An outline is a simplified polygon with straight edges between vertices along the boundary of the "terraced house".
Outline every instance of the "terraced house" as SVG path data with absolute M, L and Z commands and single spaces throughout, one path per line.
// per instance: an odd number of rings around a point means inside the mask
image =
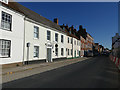
M 66 46 L 67 46 L 66 50 L 66 54 L 67 58 L 73 58 L 80 57 L 81 43 L 80 39 L 78 38 L 76 34 L 77 34 L 76 28 L 75 30 L 73 25 L 70 27 L 67 26 L 69 25 L 63 25 L 65 24 L 61 25 L 61 28 L 66 31 L 67 35 L 67 42 Z
M 48 62 L 52 62 L 54 58 L 55 59 L 62 58 L 66 58 L 66 35 L 67 35 L 64 30 L 61 29 L 59 25 L 58 26 L 56 22 L 53 22 L 45 18 L 34 12 L 23 6 L 18 3 L 14 2 L 9 2 L 8 4 L 0 3 L 0 14 L 2 15 L 0 19 L 1 23 L 0 34 L 0 59 L 2 59 L 1 65 L 2 64 L 10 64 L 17 63 L 19 64 L 26 63 L 29 61 L 40 61 L 40 60 Z
M 16 6 L 14 9 L 14 4 L 10 3 L 8 4 L 4 3 L 0 3 L 0 64 L 4 65 L 5 64 L 17 63 L 21 63 L 23 59 L 23 49 L 24 33 L 24 21 L 25 15 L 24 15 L 20 12 L 16 10 L 17 8 Z
M 60 26 L 58 23 L 58 19 L 56 17 L 53 22 L 47 19 L 31 10 L 23 6 L 16 2 L 12 2 L 6 3 L 1 2 L 0 5 L 0 30 L 0 58 L 2 62 L 0 62 L 3 66 L 17 65 L 26 64 L 33 62 L 41 62 L 39 61 L 48 62 L 52 62 L 55 60 L 57 60 L 65 58 L 75 58 L 80 57 L 85 55 L 81 55 L 81 38 L 83 38 L 84 38 L 84 43 L 85 43 L 87 35 L 86 36 L 82 35 L 82 36 L 80 35 L 85 33 L 78 33 L 80 32 L 76 30 L 73 25 L 70 27 L 67 26 L 69 25 L 64 25 L 64 24 Z M 85 29 L 82 30 L 85 31 Z

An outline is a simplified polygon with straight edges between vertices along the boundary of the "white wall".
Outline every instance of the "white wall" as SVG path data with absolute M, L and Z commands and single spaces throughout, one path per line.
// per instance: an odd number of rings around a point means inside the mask
M 1 59 L 2 59 L 1 65 L 2 64 L 7 64 L 19 62 L 22 62 L 23 58 L 23 42 L 24 28 L 24 17 L 21 15 L 2 6 L 0 6 L 0 26 L 1 24 L 1 12 L 3 11 L 7 13 L 12 15 L 12 31 L 7 31 L 0 28 L 0 39 L 12 40 L 11 41 L 11 52 L 10 52 L 11 54 L 9 58 L 0 58 Z
M 52 51 L 52 56 L 53 60 L 55 58 L 59 58 L 66 57 L 66 43 L 65 45 L 66 41 L 66 36 L 65 34 L 54 30 L 55 29 L 49 29 L 51 28 L 44 27 L 40 25 L 30 21 L 28 19 L 26 20 L 25 21 L 25 44 L 24 57 L 24 61 L 27 61 L 27 49 L 26 45 L 29 41 L 30 42 L 29 53 L 29 61 L 37 60 L 41 60 L 46 59 L 47 55 L 47 48 L 45 44 L 47 43 L 49 43 L 47 44 L 52 43 L 53 46 Z M 39 58 L 35 58 L 33 57 L 34 47 L 35 45 L 39 46 Z M 40 27 L 39 28 L 39 39 L 34 39 L 34 26 Z M 47 41 L 47 30 L 51 31 L 51 40 L 49 41 Z M 55 56 L 55 44 L 57 43 L 58 45 L 58 56 Z M 58 42 L 56 42 L 55 41 L 55 33 L 58 33 Z M 61 48 L 64 48 L 64 56 L 61 56 Z M 65 36 L 64 37 L 64 43 L 61 43 L 61 35 Z
M 75 39 L 77 38 L 73 38 L 73 57 L 76 57 L 74 56 L 79 57 L 79 55 L 78 51 L 82 50 L 81 49 L 81 44 L 80 40 Z M 76 40 L 76 44 L 75 46 L 75 42 Z M 75 56 L 75 52 L 76 50 L 76 54 Z M 78 44 L 77 43 L 78 40 Z
M 72 47 L 71 40 L 72 37 L 68 36 L 66 38 L 66 47 L 67 45 L 66 50 L 67 48 L 66 54 L 67 58 L 72 58 L 71 51 Z M 69 50 L 69 56 L 68 53 L 68 48 Z M 69 44 L 68 41 L 68 37 L 69 39 Z
M 67 48 L 66 46 L 67 50 L 67 58 L 71 58 L 77 56 L 75 57 L 79 57 L 79 54 L 77 52 L 80 51 L 81 51 L 81 44 L 80 40 L 78 40 L 77 39 L 73 37 L 73 38 L 69 36 L 68 36 L 67 37 L 67 43 L 66 44 Z M 73 47 L 71 43 L 71 38 L 73 39 L 72 43 L 73 41 Z M 71 54 L 71 49 L 73 49 L 72 53 L 74 54 L 72 56 Z M 68 38 L 69 37 L 69 44 L 68 42 Z M 68 48 L 69 50 L 69 56 L 68 53 Z M 75 42 L 76 40 L 76 46 L 75 44 L 74 40 Z M 76 55 L 75 56 L 75 52 L 76 50 Z M 78 42 L 78 46 L 77 44 L 77 40 Z

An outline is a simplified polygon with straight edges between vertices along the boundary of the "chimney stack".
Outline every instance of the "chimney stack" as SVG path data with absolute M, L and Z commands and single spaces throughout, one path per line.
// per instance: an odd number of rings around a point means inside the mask
M 86 29 L 84 28 L 85 33 L 86 31 Z
M 82 28 L 82 25 L 79 25 L 79 30 L 82 30 L 83 26 Z
M 58 26 L 58 18 L 55 18 L 54 20 L 54 24 L 55 22 Z
M 68 24 L 66 24 L 67 29 L 68 28 Z

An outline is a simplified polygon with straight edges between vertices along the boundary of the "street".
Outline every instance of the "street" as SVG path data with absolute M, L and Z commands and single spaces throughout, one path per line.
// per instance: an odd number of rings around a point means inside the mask
M 20 79 L 9 82 L 3 84 L 3 88 L 120 88 L 120 74 L 118 70 L 112 61 L 109 60 L 109 57 L 103 56 L 97 56 L 84 61 L 79 62 L 62 67 L 48 71 L 38 74 L 27 77 Z

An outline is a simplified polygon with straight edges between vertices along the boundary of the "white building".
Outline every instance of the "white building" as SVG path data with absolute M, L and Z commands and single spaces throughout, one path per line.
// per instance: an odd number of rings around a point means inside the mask
M 73 38 L 73 57 L 80 57 L 81 44 L 80 40 L 75 38 Z
M 58 25 L 58 19 L 55 19 L 54 22 L 51 21 L 47 19 L 19 4 L 20 3 L 12 2 L 7 3 L 9 4 L 0 3 L 0 47 L 0 59 L 2 59 L 2 61 L 0 64 L 4 65 L 5 64 L 19 64 L 26 63 L 34 61 L 38 62 L 39 61 L 51 62 L 55 60 L 66 58 L 71 58 L 78 57 L 80 56 L 81 44 L 81 43 L 78 37 L 74 35 L 68 33 Z
M 1 64 L 5 64 L 18 63 L 22 62 L 23 58 L 23 48 L 24 32 L 24 15 L 8 7 L 10 5 L 5 4 L 0 2 L 0 61 L 3 61 L 1 62 L 0 63 Z
M 54 58 L 55 59 L 62 58 L 66 58 L 66 34 L 60 27 L 60 26 L 53 22 L 28 9 L 21 5 L 15 2 L 10 2 L 7 4 L 0 3 L 0 15 L 2 15 L 0 18 L 1 23 L 0 21 L 1 26 L 0 31 L 0 59 L 2 59 L 1 65 L 2 64 L 3 64 L 22 63 L 24 62 L 27 61 L 32 61 L 45 60 L 47 63 L 48 61 L 52 62 Z
M 65 46 L 66 40 L 66 33 L 62 31 L 61 30 L 58 25 L 54 23 L 49 21 L 50 22 L 45 21 L 46 23 L 50 23 L 55 25 L 55 26 L 59 28 L 57 29 L 53 27 L 48 26 L 36 21 L 31 20 L 28 18 L 26 18 L 25 21 L 25 40 L 24 47 L 25 45 L 24 52 L 24 61 L 28 61 L 41 60 L 45 60 L 47 62 L 52 62 L 54 58 L 55 59 L 62 58 L 66 58 L 66 44 Z M 29 45 L 31 46 L 27 47 L 27 43 L 31 44 Z M 38 17 L 41 18 L 43 17 Z
M 67 58 L 73 58 L 80 57 L 81 46 L 81 42 L 79 38 L 75 35 L 76 32 L 77 34 L 76 30 L 75 32 L 73 26 L 69 28 L 67 24 L 65 27 L 64 23 L 62 26 L 61 24 L 61 29 L 62 27 L 64 31 L 65 30 L 67 34 L 67 40 L 66 47 L 67 45 L 66 50 L 67 54 L 66 52 Z M 73 34 L 73 33 L 74 33 L 74 34 Z

